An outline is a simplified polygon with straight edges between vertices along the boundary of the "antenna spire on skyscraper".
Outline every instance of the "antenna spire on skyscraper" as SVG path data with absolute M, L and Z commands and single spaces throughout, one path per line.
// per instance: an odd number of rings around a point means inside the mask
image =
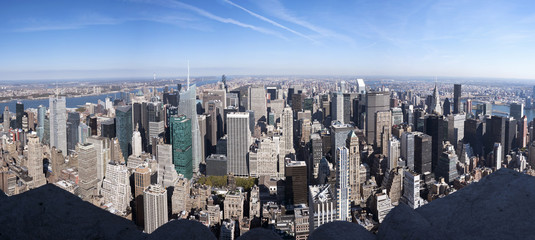
M 189 90 L 190 80 L 190 74 L 189 65 L 189 61 L 188 59 L 187 70 L 187 90 Z

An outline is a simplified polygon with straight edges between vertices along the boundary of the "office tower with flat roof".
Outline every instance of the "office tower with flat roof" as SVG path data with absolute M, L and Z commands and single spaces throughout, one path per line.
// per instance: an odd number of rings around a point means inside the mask
M 404 161 L 406 165 L 410 170 L 414 171 L 414 133 L 410 132 L 403 132 L 401 137 L 400 146 L 400 156 Z
M 436 176 L 443 177 L 446 183 L 451 183 L 454 179 L 458 177 L 457 166 L 458 158 L 456 154 L 453 146 L 448 142 L 446 142 L 443 147 L 443 152 L 439 160 L 438 165 L 436 169 Z
M 281 117 L 282 135 L 282 139 L 284 143 L 283 152 L 284 156 L 288 154 L 295 153 L 295 151 L 293 141 L 293 112 L 291 108 L 287 107 L 283 109 Z
M 132 198 L 130 182 L 130 173 L 126 165 L 114 162 L 109 162 L 106 167 L 106 175 L 102 185 L 101 193 L 107 203 L 112 203 L 112 207 L 117 211 L 117 213 L 124 216 L 127 215 L 127 209 L 129 209 L 129 205 Z
M 27 144 L 28 152 L 28 164 L 27 162 L 28 170 L 28 175 L 33 178 L 31 188 L 37 188 L 41 186 L 46 184 L 45 174 L 43 172 L 43 149 L 38 137 L 32 134 L 28 138 L 28 146 Z
M 7 132 L 10 128 L 10 124 L 11 118 L 8 106 L 5 106 L 5 108 L 3 114 L 3 130 Z
M 333 92 L 332 95 L 332 106 L 331 110 L 332 112 L 331 117 L 332 115 L 332 121 L 337 121 L 341 123 L 344 123 L 344 98 L 342 93 L 338 92 Z
M 44 136 L 45 122 L 46 115 L 47 113 L 47 108 L 41 105 L 38 106 L 37 117 L 37 125 L 36 129 L 37 135 L 39 138 L 41 142 Z
M 78 168 L 80 193 L 83 199 L 88 199 L 92 196 L 97 194 L 96 190 L 97 190 L 98 181 L 97 176 L 97 157 L 95 147 L 93 144 L 89 143 L 83 144 L 78 144 L 78 162 L 79 166 Z
M 487 154 L 493 151 L 493 146 L 494 148 L 495 143 L 500 143 L 502 148 L 505 148 L 506 144 L 506 122 L 508 118 L 500 116 L 492 116 L 490 120 L 490 127 L 487 122 L 487 133 L 485 148 L 485 153 Z M 502 159 L 505 155 L 503 149 L 502 151 Z
M 135 188 L 134 197 L 135 205 L 136 221 L 135 221 L 138 226 L 144 226 L 144 212 L 143 193 L 146 188 L 151 184 L 151 169 L 147 166 L 142 165 L 134 170 L 134 180 Z
M 77 112 L 70 112 L 68 113 L 67 124 L 67 150 L 70 152 L 74 151 L 77 143 L 79 142 L 78 128 L 80 124 L 80 114 Z
M 172 160 L 173 154 L 172 145 L 168 144 L 157 144 L 157 149 L 158 173 L 157 176 L 158 176 L 157 180 L 158 184 L 166 188 L 170 186 L 173 186 L 178 178 L 178 174 L 173 163 L 173 158 Z
M 21 102 L 17 102 L 16 105 L 16 114 L 15 129 L 22 129 L 22 120 L 24 113 L 24 104 Z
M 356 89 L 358 94 L 366 94 L 366 87 L 363 79 L 359 79 L 355 80 L 357 81 L 357 89 Z
M 454 84 L 454 93 L 453 110 L 453 114 L 457 114 L 461 113 L 461 103 L 462 89 L 461 91 L 462 85 L 460 84 Z
M 525 148 L 527 145 L 528 141 L 527 137 L 528 129 L 528 123 L 527 118 L 528 117 L 524 116 L 519 120 L 518 127 L 518 137 L 517 139 L 519 148 Z
M 126 162 L 132 151 L 132 135 L 133 131 L 132 122 L 132 106 L 119 106 L 116 110 L 116 134 L 118 141 L 119 139 L 120 147 L 124 159 Z
M 499 170 L 500 169 L 503 162 L 503 146 L 499 143 L 498 142 L 494 144 L 493 151 L 493 156 L 492 161 L 490 167 L 494 168 L 497 170 Z
M 260 120 L 266 121 L 267 115 L 266 91 L 263 85 L 258 85 L 260 86 L 250 86 L 248 90 L 248 110 L 250 110 L 254 111 L 255 118 L 254 119 L 255 124 Z
M 345 147 L 340 147 L 336 149 L 336 153 L 338 156 L 336 164 L 336 204 L 337 220 L 344 221 L 351 221 L 351 206 L 350 199 L 351 201 L 350 178 L 350 171 L 349 154 L 349 150 Z
M 61 150 L 63 155 L 65 156 L 68 154 L 67 143 L 67 136 L 66 132 L 67 128 L 66 117 L 66 98 L 63 96 L 56 96 L 52 95 L 49 99 L 49 105 L 50 113 L 49 117 L 50 131 L 50 146 Z
M 420 133 L 415 135 L 414 140 L 414 171 L 420 174 L 424 174 L 424 173 L 432 171 L 432 137 L 426 134 Z
M 420 175 L 410 170 L 405 170 L 403 173 L 403 195 L 400 201 L 406 204 L 413 209 L 415 209 L 419 207 L 423 204 L 423 200 L 420 196 Z
M 400 155 L 400 142 L 397 138 L 393 137 L 390 138 L 388 148 L 389 148 L 388 152 L 387 167 L 387 171 L 390 172 L 390 171 L 398 166 L 398 162 Z
M 111 159 L 110 140 L 107 138 L 96 136 L 91 136 L 87 138 L 87 142 L 93 144 L 96 151 L 97 161 L 96 160 L 97 174 L 97 178 L 100 183 L 103 179 L 105 175 L 106 169 L 107 164 L 109 163 Z
M 306 165 L 305 161 L 288 161 L 285 166 L 286 188 L 286 196 L 289 202 L 294 205 L 299 204 L 303 204 L 307 202 L 307 172 Z
M 366 92 L 366 125 L 365 123 L 367 143 L 376 143 L 376 113 L 380 111 L 387 111 L 391 108 L 389 107 L 390 103 L 390 96 L 389 92 Z
M 172 117 L 170 122 L 171 128 L 171 144 L 173 148 L 173 163 L 175 166 L 176 172 L 185 176 L 186 178 L 191 179 L 193 175 L 192 156 L 192 148 L 191 125 L 191 120 L 182 115 L 178 117 Z
M 514 118 L 516 120 L 520 120 L 524 115 L 524 111 L 523 113 L 524 107 L 523 103 L 511 103 L 510 106 L 510 116 Z
M 227 148 L 227 171 L 237 176 L 249 176 L 248 168 L 247 155 L 251 141 L 251 133 L 249 129 L 249 114 L 245 112 L 237 112 L 233 113 L 229 113 L 227 116 L 227 127 L 228 131 Z
M 159 227 L 168 222 L 168 210 L 167 193 L 166 189 L 158 185 L 149 185 L 144 191 L 143 195 L 144 209 L 144 231 L 149 234 L 155 231 Z
M 431 171 L 434 171 L 438 163 L 439 158 L 442 154 L 443 142 L 446 138 L 445 133 L 445 129 L 447 126 L 443 116 L 434 114 L 427 116 L 425 123 L 425 134 L 432 136 L 432 164 Z
M 448 133 L 447 139 L 456 149 L 458 143 L 463 141 L 465 135 L 464 131 L 464 127 L 466 119 L 466 114 L 462 113 L 463 114 L 451 114 L 447 116 L 447 135 Z

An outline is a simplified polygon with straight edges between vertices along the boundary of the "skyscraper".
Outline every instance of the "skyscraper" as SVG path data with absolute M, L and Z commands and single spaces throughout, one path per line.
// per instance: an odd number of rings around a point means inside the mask
M 202 154 L 202 140 L 201 135 L 199 127 L 199 122 L 197 121 L 196 98 L 196 85 L 194 84 L 187 87 L 184 91 L 180 93 L 179 106 L 177 113 L 179 115 L 184 115 L 191 120 L 192 158 L 192 166 L 193 172 L 198 173 L 199 171 L 199 165 L 204 157 Z
M 303 204 L 307 202 L 307 172 L 306 165 L 305 161 L 288 161 L 285 166 L 286 188 L 285 187 L 286 193 L 286 197 L 290 203 L 295 205 L 298 204 Z
M 151 175 L 151 169 L 143 165 L 135 169 L 134 173 L 135 191 L 134 196 L 135 202 L 136 224 L 139 226 L 144 226 L 143 195 L 144 190 L 150 185 Z
M 76 145 L 79 141 L 78 129 L 80 122 L 80 114 L 77 112 L 70 112 L 68 113 L 67 124 L 67 150 L 70 152 L 75 150 Z
M 432 114 L 427 117 L 425 121 L 425 133 L 432 137 L 432 167 L 431 169 L 433 172 L 437 165 L 439 159 L 442 153 L 443 142 L 445 139 L 444 133 L 446 124 L 444 121 L 444 117 L 436 114 Z
M 458 158 L 455 152 L 454 146 L 447 142 L 445 143 L 443 148 L 443 152 L 440 159 L 439 160 L 438 165 L 436 169 L 436 175 L 439 177 L 443 177 L 447 183 L 451 183 L 454 179 L 458 177 L 457 166 Z
M 16 116 L 15 129 L 22 129 L 22 120 L 24 113 L 24 104 L 21 102 L 17 102 L 16 105 Z
M 398 160 L 400 156 L 400 141 L 395 138 L 396 137 L 391 137 L 388 147 L 389 148 L 388 153 L 387 172 L 390 172 L 392 169 L 397 167 L 398 165 Z
M 367 92 L 366 95 L 366 135 L 368 143 L 375 143 L 376 139 L 376 124 L 375 126 L 376 121 L 375 114 L 380 111 L 386 111 L 390 109 L 389 104 L 390 106 L 390 96 L 389 92 Z
M 50 115 L 49 119 L 50 127 L 50 146 L 61 150 L 63 155 L 65 156 L 68 154 L 67 143 L 67 137 L 66 130 L 67 126 L 66 119 L 66 98 L 63 96 L 57 96 L 51 95 L 49 99 L 49 103 Z
M 414 141 L 414 171 L 420 174 L 423 174 L 427 172 L 432 172 L 432 137 L 426 134 L 420 133 L 415 136 Z
M 98 180 L 97 177 L 97 160 L 96 151 L 93 144 L 90 143 L 78 144 L 78 160 L 79 166 L 78 170 L 79 176 L 79 183 L 80 193 L 83 199 L 87 199 L 96 194 Z
M 461 84 L 454 84 L 454 95 L 453 110 L 453 114 L 457 114 L 461 112 L 461 102 L 460 100 L 462 95 Z
M 103 182 L 102 187 L 101 193 L 104 198 L 106 202 L 112 203 L 114 209 L 118 211 L 121 215 L 126 215 L 129 204 L 132 199 L 131 189 L 130 184 L 130 173 L 126 165 L 113 162 L 109 162 L 106 167 L 106 176 Z
M 46 184 L 46 180 L 43 171 L 43 150 L 40 142 L 38 136 L 31 134 L 28 139 L 28 165 L 27 163 L 28 169 L 28 175 L 33 178 L 31 188 L 37 188 L 41 186 Z
M 266 93 L 265 89 L 263 85 L 259 85 L 261 86 L 253 86 L 249 87 L 248 92 L 248 110 L 250 110 L 254 111 L 255 119 L 255 124 L 261 119 L 267 122 L 267 110 Z
M 332 156 L 334 156 L 333 160 L 333 164 L 336 164 L 338 156 L 336 153 L 337 148 L 342 147 L 347 145 L 347 140 L 350 134 L 354 129 L 353 125 L 347 124 L 336 123 L 331 126 L 331 152 Z
M 46 112 L 47 110 L 45 106 L 39 105 L 38 110 L 38 114 L 37 119 L 38 125 L 36 129 L 37 133 L 37 135 L 42 143 L 44 136 L 45 122 Z
M 347 147 L 349 151 L 349 176 L 350 196 L 350 200 L 356 205 L 360 204 L 360 181 L 361 183 L 360 174 L 360 162 L 359 139 L 354 130 L 349 134 L 349 138 L 347 140 Z
M 420 207 L 423 201 L 420 196 L 420 175 L 410 170 L 405 170 L 403 174 L 403 195 L 401 201 L 403 202 L 413 209 Z
M 227 171 L 237 176 L 248 176 L 248 170 L 247 155 L 249 148 L 251 140 L 251 134 L 249 128 L 249 114 L 245 112 L 236 112 L 234 113 L 229 113 L 227 116 L 227 127 L 228 131 L 227 150 Z
M 392 135 L 391 132 L 392 125 L 391 123 L 392 119 L 390 110 L 386 110 L 384 111 L 379 111 L 375 113 L 375 125 L 376 129 L 375 130 L 375 140 L 374 145 L 375 149 L 379 149 L 384 156 L 388 156 L 388 143 Z
M 431 96 L 431 100 L 428 112 L 432 114 L 442 115 L 443 113 L 442 107 L 438 90 L 436 83 L 433 91 L 433 95 Z
M 349 150 L 345 147 L 340 147 L 335 151 L 338 156 L 336 164 L 336 192 L 337 196 L 336 203 L 337 216 L 337 220 L 346 221 L 351 221 L 351 210 L 350 197 L 351 193 L 350 188 L 350 181 L 349 174 L 350 176 Z
M 136 130 L 133 132 L 132 141 L 132 155 L 138 157 L 136 156 L 140 156 L 142 152 L 142 138 L 138 128 L 136 126 Z
M 131 153 L 132 149 L 132 134 L 133 130 L 132 125 L 132 106 L 119 106 L 116 110 L 116 136 L 119 141 L 122 154 L 126 162 Z
M 516 120 L 520 120 L 524 115 L 523 109 L 524 107 L 523 103 L 511 103 L 510 106 L 510 116 L 514 118 Z
M 332 110 L 331 108 L 332 114 L 331 114 L 333 122 L 334 121 L 338 121 L 342 123 L 344 123 L 344 98 L 342 93 L 338 92 L 334 92 L 333 94 L 332 92 Z
M 149 234 L 156 230 L 159 227 L 168 222 L 168 214 L 167 191 L 159 185 L 149 185 L 144 191 L 143 197 L 144 217 L 145 218 L 144 225 L 144 231 Z
M 503 161 L 503 148 L 501 144 L 497 142 L 497 143 L 494 144 L 493 153 L 493 158 L 490 167 L 496 168 L 496 170 L 500 169 Z
M 8 131 L 10 127 L 10 124 L 11 118 L 8 106 L 5 106 L 5 109 L 3 113 L 3 125 L 4 131 Z
M 282 139 L 284 143 L 283 154 L 282 152 L 283 157 L 284 157 L 289 154 L 295 153 L 295 151 L 293 143 L 293 112 L 291 108 L 288 107 L 283 109 L 281 117 L 282 133 Z
M 186 178 L 191 179 L 193 175 L 192 156 L 191 120 L 182 115 L 178 117 L 172 117 L 170 122 L 171 128 L 171 143 L 173 150 L 173 163 L 175 166 L 176 172 L 185 176 Z
M 401 138 L 400 147 L 401 145 L 400 154 L 401 158 L 405 161 L 406 165 L 410 170 L 414 171 L 414 137 L 414 133 L 410 132 L 403 132 Z

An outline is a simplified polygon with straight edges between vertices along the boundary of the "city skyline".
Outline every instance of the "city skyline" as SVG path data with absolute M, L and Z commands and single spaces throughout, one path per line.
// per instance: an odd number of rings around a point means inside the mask
M 136 77 L 151 78 L 154 72 L 159 77 L 186 76 L 187 58 L 191 61 L 192 76 L 219 75 L 366 75 L 481 77 L 535 79 L 535 70 L 530 67 L 535 23 L 535 14 L 528 1 L 509 2 L 505 1 L 482 2 L 445 1 L 375 2 L 338 2 L 238 1 L 223 0 L 204 2 L 163 0 L 159 1 L 112 1 L 72 2 L 68 1 L 40 2 L 3 2 L 0 12 L 0 31 L 4 37 L 0 41 L 0 80 L 19 80 Z

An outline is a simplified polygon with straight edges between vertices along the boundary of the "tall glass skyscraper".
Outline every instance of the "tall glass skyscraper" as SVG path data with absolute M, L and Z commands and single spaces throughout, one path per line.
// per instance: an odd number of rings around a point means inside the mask
M 191 120 L 184 115 L 177 117 L 172 117 L 170 122 L 171 128 L 171 133 L 172 155 L 173 163 L 178 174 L 183 174 L 185 178 L 191 179 L 193 174 L 192 147 L 192 135 L 191 126 L 192 128 Z
M 121 106 L 116 108 L 116 136 L 119 142 L 122 154 L 126 163 L 128 157 L 131 153 L 132 135 L 133 131 L 132 124 L 132 106 Z
M 181 92 L 180 94 L 178 111 L 178 115 L 184 115 L 191 120 L 191 127 L 192 149 L 192 158 L 193 172 L 198 172 L 200 163 L 203 158 L 202 153 L 201 137 L 197 118 L 196 101 L 196 85 L 194 84 L 188 87 L 186 85 L 185 91 Z
M 17 102 L 16 105 L 16 116 L 15 129 L 22 129 L 22 120 L 24 113 L 24 104 L 21 102 Z
M 79 142 L 79 128 L 78 130 L 80 123 L 80 114 L 77 112 L 70 112 L 68 113 L 67 126 L 67 147 L 68 151 L 74 151 L 77 143 Z
M 38 117 L 37 115 L 38 125 L 36 129 L 37 133 L 37 135 L 40 140 L 41 143 L 44 135 L 45 124 L 46 110 L 47 110 L 45 106 L 40 105 L 38 108 Z
M 61 150 L 63 155 L 66 156 L 68 152 L 67 151 L 67 137 L 66 130 L 67 126 L 66 119 L 66 99 L 64 96 L 52 95 L 49 99 L 49 103 L 50 115 L 49 120 L 50 128 L 49 126 L 50 144 L 51 147 L 55 146 L 57 149 Z

